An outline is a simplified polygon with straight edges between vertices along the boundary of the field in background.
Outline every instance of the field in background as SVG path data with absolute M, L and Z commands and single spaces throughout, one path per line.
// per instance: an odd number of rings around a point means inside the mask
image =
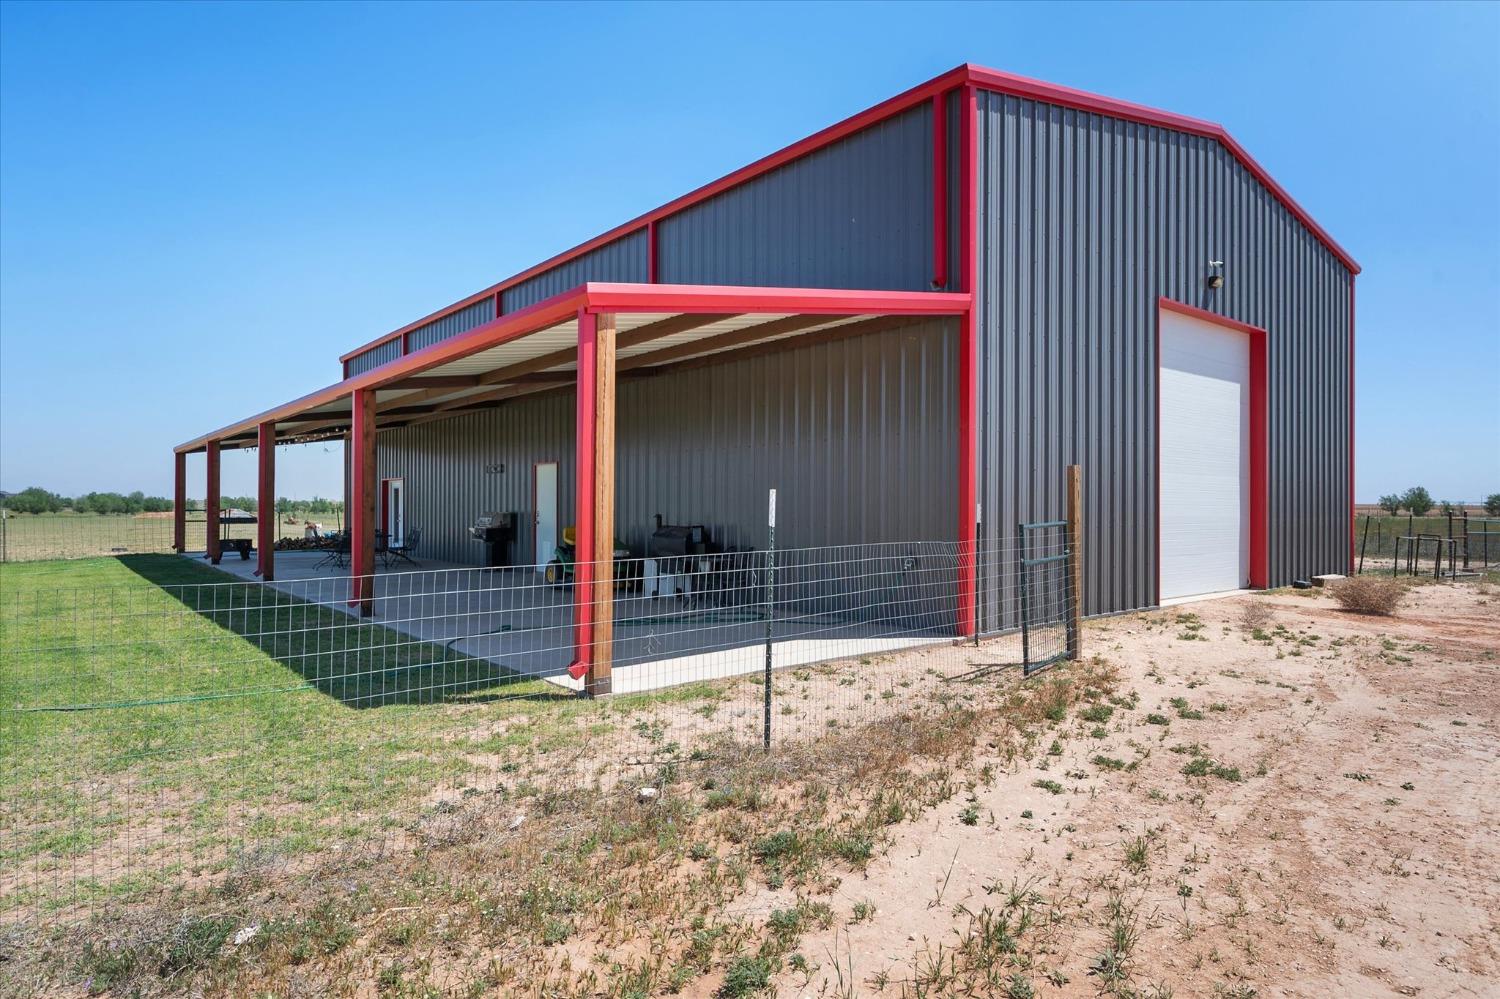
M 22 562 L 76 559 L 115 554 L 146 554 L 172 551 L 173 525 L 171 514 L 106 515 L 65 513 L 49 514 L 22 514 L 8 513 L 3 521 L 3 533 L 0 537 L 0 562 Z M 202 550 L 206 542 L 206 522 L 201 511 L 192 511 L 187 520 L 186 543 L 189 550 Z M 302 538 L 304 531 L 303 518 L 289 524 L 281 517 L 278 524 L 280 538 Z M 257 525 L 229 525 L 227 537 L 255 539 Z M 312 520 L 333 531 L 338 526 L 336 514 Z

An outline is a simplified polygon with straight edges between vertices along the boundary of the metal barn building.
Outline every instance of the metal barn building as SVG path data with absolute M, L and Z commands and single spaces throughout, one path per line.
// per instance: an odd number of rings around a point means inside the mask
M 370 573 L 377 526 L 421 525 L 425 554 L 460 564 L 483 561 L 468 528 L 484 510 L 519 513 L 511 561 L 541 564 L 563 525 L 576 524 L 578 564 L 607 555 L 611 535 L 642 552 L 657 522 L 704 525 L 726 546 L 763 542 L 767 488 L 779 489 L 778 542 L 785 547 L 944 540 L 967 552 L 1004 544 L 1020 522 L 1059 514 L 1065 465 L 1084 469 L 1084 612 L 1094 614 L 1154 606 L 1166 599 L 1348 570 L 1352 552 L 1354 260 L 1218 125 L 966 64 L 344 355 L 339 382 L 176 447 L 178 500 L 185 496 L 185 455 L 207 452 L 211 524 L 215 522 L 220 448 L 260 447 L 262 504 L 274 497 L 274 443 L 337 436 L 346 439 L 354 574 Z M 967 558 L 953 585 L 958 634 L 1007 625 L 1001 567 Z M 262 531 L 261 573 L 274 575 L 271 533 Z M 580 649 L 592 624 L 580 609 Z

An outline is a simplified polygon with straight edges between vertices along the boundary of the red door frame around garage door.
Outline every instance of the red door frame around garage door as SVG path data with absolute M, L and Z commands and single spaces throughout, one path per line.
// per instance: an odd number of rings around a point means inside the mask
M 1161 504 L 1160 481 L 1161 437 L 1160 392 L 1161 312 L 1169 311 L 1246 334 L 1249 339 L 1249 377 L 1250 383 L 1249 422 L 1250 523 L 1249 527 L 1250 587 L 1263 589 L 1269 586 L 1268 473 L 1268 429 L 1267 330 L 1161 296 L 1158 301 L 1159 307 L 1155 341 L 1155 440 L 1156 538 L 1155 592 L 1157 605 L 1161 600 Z

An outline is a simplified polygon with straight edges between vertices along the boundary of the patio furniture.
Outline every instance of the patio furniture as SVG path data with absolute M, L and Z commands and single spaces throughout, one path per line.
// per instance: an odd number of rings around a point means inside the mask
M 351 556 L 351 539 L 348 531 L 327 534 L 327 539 L 330 543 L 324 557 L 316 564 L 315 568 L 321 568 L 329 564 L 340 569 L 348 568 Z
M 387 544 L 384 550 L 384 563 L 388 569 L 398 558 L 414 567 L 421 567 L 414 557 L 420 543 L 421 535 L 421 528 L 414 528 L 409 531 L 403 539 L 401 543 L 394 547 Z

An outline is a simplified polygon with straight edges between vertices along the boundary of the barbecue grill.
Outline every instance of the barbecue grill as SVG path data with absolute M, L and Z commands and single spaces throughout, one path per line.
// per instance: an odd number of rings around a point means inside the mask
M 515 540 L 518 515 L 514 512 L 486 512 L 480 514 L 469 528 L 470 537 L 485 544 L 484 566 L 488 568 L 500 567 L 513 564 L 509 553 Z
M 257 524 L 258 520 L 255 515 L 239 509 L 231 509 L 221 513 L 219 520 L 220 526 L 220 552 L 237 551 L 242 560 L 248 560 L 252 549 L 252 540 L 245 538 L 229 538 L 229 529 L 231 525 Z

